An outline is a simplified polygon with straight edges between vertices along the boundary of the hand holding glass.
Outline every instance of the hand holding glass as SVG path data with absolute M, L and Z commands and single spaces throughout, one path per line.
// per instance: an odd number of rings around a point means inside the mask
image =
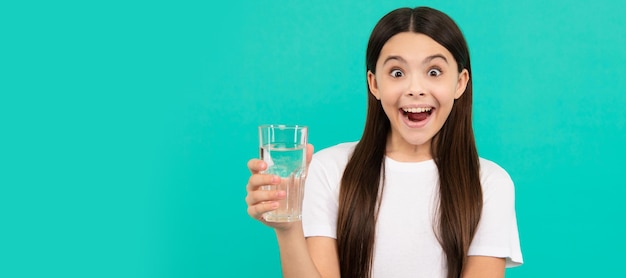
M 304 190 L 304 182 L 306 175 L 307 127 L 296 125 L 263 125 L 259 126 L 260 158 L 268 165 L 267 169 L 262 173 L 275 175 L 281 178 L 280 184 L 276 185 L 267 185 L 260 188 L 263 190 L 281 190 L 286 192 L 285 198 L 279 201 L 279 207 L 275 210 L 268 212 L 263 215 L 264 220 L 268 222 L 292 222 L 301 220 L 302 210 L 302 202 Z

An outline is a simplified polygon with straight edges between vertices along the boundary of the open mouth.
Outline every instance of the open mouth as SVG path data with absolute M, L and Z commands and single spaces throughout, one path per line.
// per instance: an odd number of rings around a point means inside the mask
M 400 109 L 403 114 L 409 121 L 414 122 L 420 122 L 425 120 L 432 114 L 433 108 L 431 107 L 414 107 L 412 108 L 402 108 Z

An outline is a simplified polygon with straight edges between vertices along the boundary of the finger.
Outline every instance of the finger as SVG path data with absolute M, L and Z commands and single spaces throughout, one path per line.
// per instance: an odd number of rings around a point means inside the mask
M 258 187 L 266 185 L 273 185 L 280 184 L 281 180 L 279 176 L 267 174 L 253 174 L 249 179 L 247 186 L 248 193 L 249 192 L 259 189 L 258 188 Z
M 261 203 L 253 206 L 249 206 L 248 209 L 248 214 L 253 218 L 257 220 L 262 220 L 262 218 L 263 214 L 267 212 L 272 211 L 278 208 L 279 204 L 278 202 L 269 202 L 265 203 Z
M 267 202 L 278 201 L 286 197 L 286 192 L 283 190 L 256 190 L 249 193 L 246 197 L 246 202 L 249 206 L 253 206 L 262 203 Z
M 306 161 L 307 169 L 310 162 L 311 162 L 314 151 L 314 146 L 311 144 L 307 144 Z
M 248 169 L 249 169 L 252 174 L 256 174 L 260 172 L 261 171 L 266 170 L 267 166 L 267 165 L 263 160 L 257 159 L 250 159 L 247 164 Z

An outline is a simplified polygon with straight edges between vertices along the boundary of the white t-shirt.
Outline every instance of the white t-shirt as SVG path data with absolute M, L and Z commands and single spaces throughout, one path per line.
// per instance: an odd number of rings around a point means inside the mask
M 435 227 L 433 221 L 433 215 L 437 206 L 438 184 L 438 174 L 437 167 L 433 160 L 418 162 L 399 162 L 386 157 L 385 162 L 386 180 L 376 230 L 373 267 L 373 277 L 445 277 L 447 271 L 444 253 L 435 236 Z M 516 219 L 513 182 L 506 171 L 493 162 L 480 158 L 480 176 L 483 192 L 483 208 L 480 222 L 469 250 L 469 255 L 476 255 L 506 258 L 507 268 L 523 264 Z M 314 155 L 307 176 L 303 207 L 303 228 L 306 237 L 317 236 L 336 238 L 339 188 L 343 172 L 356 144 L 356 142 L 340 144 L 320 151 Z

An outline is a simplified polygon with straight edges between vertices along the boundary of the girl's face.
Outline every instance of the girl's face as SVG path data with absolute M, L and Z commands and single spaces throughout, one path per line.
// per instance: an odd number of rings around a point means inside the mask
M 368 82 L 371 93 L 380 101 L 385 112 L 391 123 L 391 133 L 387 145 L 387 155 L 394 159 L 401 161 L 417 161 L 431 159 L 430 146 L 431 140 L 440 130 L 448 117 L 453 106 L 454 100 L 459 98 L 465 90 L 469 77 L 466 68 L 459 74 L 457 64 L 451 53 L 444 47 L 426 35 L 410 32 L 402 32 L 391 37 L 384 45 L 376 64 L 376 74 L 368 72 Z

